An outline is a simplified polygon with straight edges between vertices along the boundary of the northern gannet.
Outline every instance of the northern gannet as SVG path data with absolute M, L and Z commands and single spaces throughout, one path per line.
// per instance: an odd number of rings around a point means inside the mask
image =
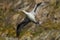
M 32 22 L 36 24 L 38 24 L 40 23 L 36 20 L 35 15 L 36 17 L 36 11 L 39 6 L 41 7 L 45 5 L 45 3 L 38 3 L 38 5 L 37 3 L 31 12 L 27 12 L 24 10 L 21 11 L 24 12 L 26 14 L 26 18 L 19 24 L 17 26 L 16 33 L 17 37 L 18 37 L 22 29 L 23 27 L 24 29 L 24 26 L 28 24 L 30 22 Z

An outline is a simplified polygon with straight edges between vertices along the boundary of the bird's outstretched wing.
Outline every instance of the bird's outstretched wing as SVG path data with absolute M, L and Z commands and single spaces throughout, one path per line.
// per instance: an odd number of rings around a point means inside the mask
M 30 12 L 35 15 L 36 15 L 37 11 L 41 8 L 47 4 L 45 2 L 41 2 L 37 4 L 36 4 L 32 11 Z
M 36 5 L 33 10 L 35 12 L 36 12 L 37 8 L 42 4 L 40 3 L 36 4 Z
M 30 21 L 31 20 L 26 17 L 21 23 L 17 25 L 16 34 L 17 37 L 19 37 L 19 35 L 22 30 Z

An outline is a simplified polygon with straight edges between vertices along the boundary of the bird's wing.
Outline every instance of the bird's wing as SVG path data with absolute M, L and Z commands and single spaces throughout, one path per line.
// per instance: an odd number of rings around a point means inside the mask
M 30 22 L 30 19 L 26 17 L 21 23 L 17 25 L 16 33 L 17 37 L 18 37 L 23 28 Z
M 31 12 L 32 14 L 33 12 L 34 16 L 37 9 L 41 4 L 42 3 L 38 3 L 38 5 L 37 3 Z
M 39 2 L 41 3 L 36 4 L 32 11 L 30 12 L 35 15 L 36 15 L 36 14 L 39 10 L 41 8 L 47 4 L 43 2 Z

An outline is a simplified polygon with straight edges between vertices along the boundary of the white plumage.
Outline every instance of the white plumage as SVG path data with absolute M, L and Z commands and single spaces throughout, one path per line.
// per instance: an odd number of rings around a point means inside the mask
M 31 21 L 36 22 L 35 16 L 31 13 L 29 13 L 24 10 L 23 11 Z

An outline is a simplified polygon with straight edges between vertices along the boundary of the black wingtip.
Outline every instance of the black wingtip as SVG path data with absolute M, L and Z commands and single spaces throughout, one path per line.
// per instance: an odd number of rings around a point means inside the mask
M 35 13 L 38 6 L 39 7 L 40 6 L 42 2 L 35 4 L 37 5 L 34 11 Z
M 37 4 L 37 7 L 41 5 L 42 2 L 41 2 Z

